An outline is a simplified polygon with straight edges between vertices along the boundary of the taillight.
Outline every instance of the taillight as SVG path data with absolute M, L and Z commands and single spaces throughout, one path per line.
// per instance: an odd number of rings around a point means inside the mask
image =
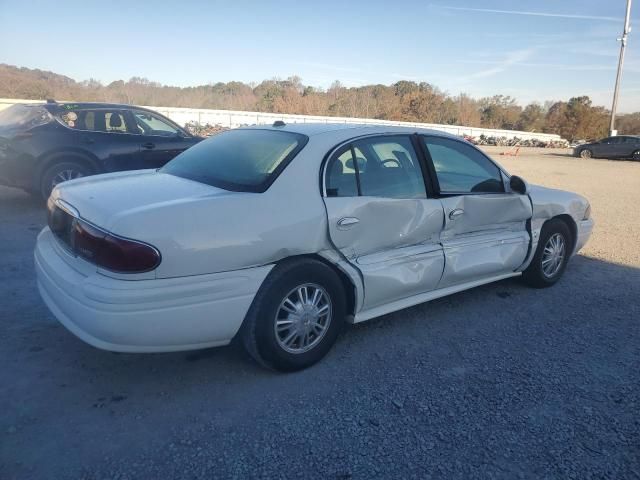
M 78 218 L 75 223 L 72 238 L 72 250 L 79 256 L 101 267 L 115 272 L 130 273 L 138 273 L 152 270 L 158 266 L 161 260 L 160 252 L 150 245 L 134 240 L 124 238 L 108 233 Z

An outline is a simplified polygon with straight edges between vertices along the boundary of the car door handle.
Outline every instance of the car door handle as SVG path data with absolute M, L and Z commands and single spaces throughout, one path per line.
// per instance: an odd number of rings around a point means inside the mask
M 464 214 L 464 210 L 462 209 L 453 209 L 449 214 L 449 216 L 450 220 L 454 220 Z
M 155 144 L 150 142 L 144 144 L 141 146 L 145 149 L 151 149 L 155 148 Z
M 354 217 L 345 217 L 340 219 L 336 224 L 340 227 L 347 228 L 359 223 L 359 219 Z

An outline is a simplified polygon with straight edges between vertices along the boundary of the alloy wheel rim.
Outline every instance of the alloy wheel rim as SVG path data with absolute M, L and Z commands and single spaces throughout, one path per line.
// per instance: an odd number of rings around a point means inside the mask
M 59 184 L 66 181 L 71 180 L 82 177 L 84 175 L 80 172 L 72 169 L 68 169 L 60 171 L 56 174 L 52 180 L 52 188 L 57 186 Z
M 307 352 L 318 345 L 327 332 L 332 319 L 332 307 L 331 300 L 326 290 L 317 284 L 308 283 L 293 288 L 284 298 L 277 309 L 274 325 L 275 338 L 279 346 L 288 353 L 299 354 Z
M 544 248 L 542 259 L 542 270 L 545 277 L 550 278 L 554 277 L 560 270 L 563 264 L 566 249 L 564 237 L 559 233 L 554 233 L 548 240 Z

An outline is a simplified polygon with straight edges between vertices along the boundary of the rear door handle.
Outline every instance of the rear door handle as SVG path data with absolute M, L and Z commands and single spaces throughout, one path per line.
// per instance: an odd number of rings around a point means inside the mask
M 144 144 L 141 146 L 145 149 L 151 149 L 155 148 L 155 144 L 150 142 Z
M 344 228 L 348 228 L 359 223 L 359 219 L 354 217 L 345 217 L 340 219 L 337 223 L 338 226 Z
M 462 209 L 453 209 L 449 214 L 449 216 L 450 220 L 454 220 L 464 214 L 464 210 Z

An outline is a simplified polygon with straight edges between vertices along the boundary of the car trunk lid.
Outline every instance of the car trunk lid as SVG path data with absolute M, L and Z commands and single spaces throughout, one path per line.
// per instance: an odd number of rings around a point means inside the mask
M 92 176 L 65 182 L 53 191 L 50 202 L 63 204 L 72 208 L 82 218 L 99 227 L 117 234 L 122 233 L 111 230 L 119 218 L 138 211 L 158 208 L 166 204 L 192 201 L 199 198 L 234 194 L 224 190 L 172 175 L 152 170 L 140 170 Z

